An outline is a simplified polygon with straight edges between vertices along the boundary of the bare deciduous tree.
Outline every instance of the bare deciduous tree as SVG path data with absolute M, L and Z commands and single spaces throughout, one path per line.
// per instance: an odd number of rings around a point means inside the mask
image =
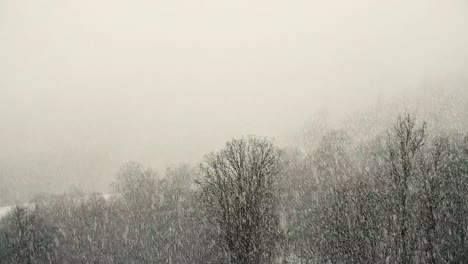
M 227 252 L 231 263 L 269 263 L 274 256 L 274 249 L 278 240 L 277 187 L 280 153 L 269 140 L 252 137 L 229 141 L 225 148 L 217 153 L 210 154 L 200 166 L 201 174 L 200 184 L 204 203 L 210 218 L 213 220 L 219 231 L 221 248 Z
M 425 155 L 421 156 L 418 163 L 418 167 L 421 175 L 422 193 L 423 194 L 422 201 L 422 222 L 424 239 L 425 243 L 424 248 L 427 263 L 433 264 L 437 263 L 435 249 L 436 251 L 436 235 L 437 221 L 436 216 L 437 208 L 440 204 L 440 189 L 442 185 L 442 178 L 440 175 L 444 168 L 447 164 L 444 160 L 447 154 L 448 144 L 448 139 L 443 137 L 435 139 L 430 148 L 429 151 L 425 151 Z
M 417 159 L 417 155 L 419 155 L 427 137 L 426 126 L 425 122 L 418 128 L 416 118 L 407 113 L 399 117 L 394 129 L 394 133 L 389 140 L 388 150 L 390 167 L 390 173 L 393 178 L 397 205 L 398 216 L 398 234 L 396 240 L 399 251 L 399 263 L 405 264 L 410 263 L 409 247 L 408 242 L 408 232 L 409 212 L 407 203 L 409 194 L 409 186 L 415 171 L 415 163 Z

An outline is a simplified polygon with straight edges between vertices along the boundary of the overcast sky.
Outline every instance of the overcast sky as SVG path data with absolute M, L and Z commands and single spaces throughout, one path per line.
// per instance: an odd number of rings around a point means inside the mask
M 32 179 L 48 179 L 50 189 L 79 182 L 86 188 L 100 188 L 106 184 L 119 165 L 126 160 L 135 160 L 160 168 L 174 163 L 198 161 L 203 154 L 218 148 L 229 138 L 252 134 L 281 138 L 299 128 L 315 111 L 326 108 L 333 112 L 345 113 L 383 97 L 418 87 L 427 80 L 463 77 L 468 70 L 468 1 L 464 0 L 320 0 L 126 0 L 0 0 L 0 173 L 29 185 Z

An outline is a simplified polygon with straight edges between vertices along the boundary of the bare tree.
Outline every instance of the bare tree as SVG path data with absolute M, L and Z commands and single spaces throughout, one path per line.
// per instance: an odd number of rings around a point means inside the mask
M 418 165 L 422 179 L 421 179 L 423 199 L 422 200 L 423 207 L 421 221 L 422 219 L 423 232 L 425 244 L 424 247 L 426 262 L 430 264 L 436 264 L 436 234 L 437 222 L 436 215 L 440 202 L 440 189 L 442 185 L 442 178 L 440 175 L 447 164 L 444 160 L 447 154 L 448 144 L 448 138 L 440 137 L 435 139 L 429 151 L 425 151 L 425 155 L 422 155 L 419 160 Z
M 40 216 L 35 209 L 31 209 L 17 205 L 5 220 L 6 228 L 0 234 L 0 252 L 0 263 L 22 263 L 26 264 L 47 263 L 55 263 L 54 255 L 55 245 L 53 241 L 54 227 L 47 223 L 45 219 Z
M 112 184 L 112 188 L 115 193 L 119 193 L 126 202 L 133 210 L 148 209 L 155 208 L 159 202 L 160 204 L 159 185 L 159 180 L 155 171 L 150 168 L 146 169 L 140 164 L 136 162 L 127 162 L 121 166 L 115 180 Z
M 280 152 L 269 140 L 252 137 L 229 141 L 223 150 L 206 156 L 205 160 L 200 166 L 202 178 L 198 181 L 201 187 L 203 201 L 209 215 L 214 222 L 219 231 L 220 237 L 220 247 L 227 252 L 231 263 L 270 263 L 274 255 L 274 249 L 278 240 L 277 187 L 279 170 Z
M 333 130 L 326 133 L 323 137 L 317 148 L 313 154 L 313 164 L 315 167 L 317 172 L 318 182 L 320 186 L 327 188 L 337 183 L 342 182 L 349 178 L 353 164 L 348 152 L 351 139 L 345 130 Z
M 427 137 L 426 126 L 425 122 L 418 128 L 416 118 L 407 113 L 399 117 L 393 131 L 394 132 L 389 141 L 388 149 L 390 168 L 390 173 L 393 178 L 397 205 L 398 219 L 398 234 L 396 240 L 399 251 L 399 263 L 406 264 L 410 262 L 409 246 L 408 242 L 409 238 L 408 234 L 409 216 L 409 212 L 407 203 L 409 194 L 409 186 L 415 172 L 415 164 Z

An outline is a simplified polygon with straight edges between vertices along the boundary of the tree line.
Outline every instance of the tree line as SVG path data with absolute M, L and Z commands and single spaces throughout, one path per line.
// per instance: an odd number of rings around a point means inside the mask
M 406 112 L 397 118 L 392 126 L 370 139 L 358 140 L 344 129 L 327 130 L 314 147 L 280 149 L 269 138 L 247 137 L 228 141 L 222 150 L 208 154 L 196 168 L 186 165 L 168 169 L 162 178 L 153 170 L 134 162 L 123 164 L 112 186 L 114 196 L 72 194 L 36 199 L 29 207 L 18 206 L 0 222 L 0 263 L 285 263 L 468 263 L 468 135 L 458 131 L 436 131 Z

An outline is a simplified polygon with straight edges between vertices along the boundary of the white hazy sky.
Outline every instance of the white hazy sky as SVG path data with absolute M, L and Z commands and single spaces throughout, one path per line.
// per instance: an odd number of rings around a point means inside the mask
M 415 88 L 428 79 L 463 76 L 468 70 L 468 1 L 464 0 L 286 0 L 72 0 L 0 0 L 0 177 L 12 179 L 19 186 L 33 186 L 36 181 L 51 189 L 78 183 L 86 188 L 101 188 L 106 185 L 117 167 L 126 160 L 137 160 L 152 166 L 161 167 L 181 161 L 195 162 L 205 153 L 218 148 L 225 140 L 247 134 L 255 134 L 280 138 L 301 126 L 313 112 L 325 107 L 332 111 L 345 112 L 374 101 L 377 96 L 388 96 L 406 89 Z

